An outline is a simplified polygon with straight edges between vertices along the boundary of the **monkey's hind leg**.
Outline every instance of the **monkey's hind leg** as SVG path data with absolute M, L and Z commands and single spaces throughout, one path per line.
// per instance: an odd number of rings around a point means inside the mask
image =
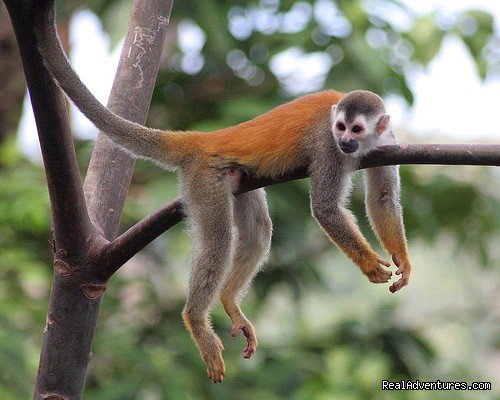
M 233 326 L 230 334 L 235 337 L 241 329 L 247 340 L 247 345 L 244 350 L 243 357 L 250 358 L 256 350 L 257 340 L 254 327 L 241 311 L 240 303 L 253 278 L 267 258 L 269 253 L 272 231 L 272 223 L 268 211 L 266 197 L 264 189 L 259 189 L 236 196 L 234 203 L 234 218 L 237 231 L 237 240 L 231 269 L 220 298 L 226 312 L 231 319 Z
M 206 364 L 209 377 L 215 382 L 221 382 L 225 374 L 225 368 L 222 355 L 223 345 L 211 326 L 209 315 L 210 311 L 218 297 L 232 258 L 232 224 L 233 216 L 231 195 L 226 177 L 219 175 L 216 171 L 204 170 L 185 174 L 187 179 L 183 183 L 187 210 L 190 220 L 190 229 L 194 245 L 194 252 L 189 287 L 189 295 L 182 315 L 185 324 L 197 345 Z

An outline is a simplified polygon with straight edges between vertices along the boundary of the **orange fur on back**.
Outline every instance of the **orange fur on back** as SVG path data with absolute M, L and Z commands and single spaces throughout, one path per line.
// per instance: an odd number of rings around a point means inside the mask
M 183 153 L 195 148 L 209 159 L 214 158 L 218 164 L 222 160 L 228 163 L 235 163 L 247 167 L 257 174 L 272 176 L 277 176 L 288 170 L 302 165 L 307 160 L 300 160 L 300 148 L 303 137 L 307 134 L 309 129 L 319 120 L 330 117 L 331 106 L 338 103 L 343 94 L 337 91 L 329 90 L 305 96 L 275 108 L 268 112 L 251 120 L 232 127 L 225 128 L 211 133 L 188 132 L 172 138 L 178 151 Z

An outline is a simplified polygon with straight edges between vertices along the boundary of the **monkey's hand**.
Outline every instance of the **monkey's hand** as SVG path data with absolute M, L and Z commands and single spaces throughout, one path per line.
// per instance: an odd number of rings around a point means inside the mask
M 395 264 L 398 268 L 395 275 L 401 275 L 400 279 L 392 284 L 389 288 L 390 292 L 395 293 L 400 289 L 408 284 L 409 279 L 411 271 L 411 265 L 407 257 L 397 254 L 393 254 L 392 259 Z
M 393 273 L 382 266 L 390 267 L 390 263 L 380 258 L 377 254 L 373 254 L 372 256 L 367 259 L 362 261 L 360 265 L 362 272 L 369 278 L 370 282 L 377 283 L 384 283 L 388 282 Z
M 248 359 L 253 355 L 256 350 L 258 342 L 253 325 L 244 317 L 238 317 L 232 320 L 233 326 L 231 332 L 231 334 L 234 338 L 238 333 L 241 330 L 246 338 L 247 342 L 247 345 L 243 353 L 243 357 Z

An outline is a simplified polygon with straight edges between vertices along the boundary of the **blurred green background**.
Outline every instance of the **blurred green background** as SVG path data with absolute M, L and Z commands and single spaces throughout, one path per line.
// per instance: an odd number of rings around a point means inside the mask
M 244 310 L 255 325 L 261 345 L 252 360 L 242 359 L 243 337 L 230 338 L 230 321 L 218 305 L 213 314 L 214 327 L 224 341 L 227 376 L 223 384 L 211 384 L 197 351 L 179 317 L 186 297 L 190 241 L 181 223 L 145 248 L 113 277 L 104 296 L 84 399 L 270 399 L 498 399 L 500 383 L 499 295 L 500 201 L 499 173 L 495 168 L 407 166 L 401 168 L 406 228 L 414 270 L 410 285 L 393 296 L 386 285 L 372 285 L 325 237 L 310 215 L 307 179 L 267 189 L 275 229 L 270 259 L 244 300 Z M 239 123 L 305 92 L 325 87 L 346 90 L 369 88 L 385 97 L 400 98 L 411 106 L 415 96 L 407 77 L 412 70 L 425 69 L 440 51 L 443 39 L 451 37 L 464 43 L 482 80 L 500 73 L 500 39 L 493 16 L 476 8 L 453 13 L 436 10 L 419 14 L 398 0 L 347 1 L 240 1 L 196 0 L 174 3 L 171 26 L 147 124 L 162 128 L 210 130 Z M 4 6 L 0 8 L 0 286 L 0 400 L 31 397 L 43 333 L 51 281 L 50 212 L 42 165 L 22 152 L 16 137 L 25 85 Z M 146 163 L 139 162 L 122 221 L 124 229 L 177 195 L 176 177 Z M 493 381 L 493 391 L 467 392 L 381 391 L 381 380 Z M 130 0 L 89 0 L 84 5 L 100 18 L 113 46 L 117 45 L 127 27 Z M 283 54 L 314 59 L 310 78 L 287 71 L 278 61 Z M 363 208 L 362 179 L 358 174 L 351 205 L 367 238 L 375 245 Z M 82 1 L 58 2 L 61 36 L 68 45 L 68 27 L 74 13 L 82 10 Z M 91 140 L 76 138 L 80 163 L 83 176 L 94 144 Z M 404 123 L 397 130 L 403 141 L 422 142 L 426 140 L 405 128 Z M 437 137 L 436 141 L 455 142 L 457 138 Z M 481 131 L 474 140 L 481 141 Z

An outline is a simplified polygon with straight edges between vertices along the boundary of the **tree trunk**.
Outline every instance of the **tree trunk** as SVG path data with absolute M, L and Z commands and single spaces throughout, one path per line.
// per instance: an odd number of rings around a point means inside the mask
M 87 203 L 84 196 L 68 121 L 64 96 L 53 82 L 37 51 L 33 27 L 36 22 L 51 20 L 53 1 L 29 1 L 5 0 L 16 33 L 39 134 L 52 207 L 54 240 L 54 275 L 35 391 L 33 399 L 81 399 L 82 395 L 101 298 L 107 283 L 97 272 L 107 266 L 99 265 L 98 255 L 102 247 L 116 235 L 123 205 L 134 166 L 134 160 L 101 137 L 96 146 L 85 187 Z M 173 1 L 153 0 L 136 0 L 133 5 L 132 16 L 109 103 L 110 107 L 119 114 L 140 123 L 145 122 L 157 73 L 161 52 Z
M 22 71 L 22 67 L 15 41 L 15 37 L 4 5 L 0 3 L 0 81 L 2 84 L 0 87 L 0 144 L 4 141 L 7 136 L 15 131 L 17 127 L 22 108 L 22 103 L 26 89 L 26 83 Z

